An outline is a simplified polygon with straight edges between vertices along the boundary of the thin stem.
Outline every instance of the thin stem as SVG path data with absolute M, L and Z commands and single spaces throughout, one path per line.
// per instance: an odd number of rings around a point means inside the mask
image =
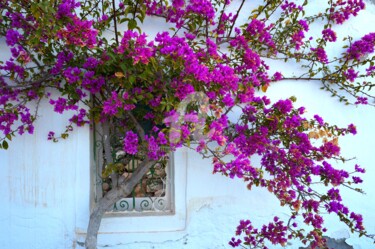
M 228 37 L 230 37 L 236 22 L 238 18 L 239 14 L 242 9 L 243 6 L 245 2 L 245 0 L 242 0 L 240 7 L 239 7 L 235 16 L 235 20 L 234 18 L 232 25 L 228 34 Z
M 137 131 L 137 132 L 143 141 L 145 138 L 145 132 L 144 130 L 137 120 L 134 116 L 129 110 L 127 113 L 133 122 L 135 126 L 135 128 Z
M 119 41 L 117 29 L 117 20 L 116 13 L 115 4 L 115 0 L 112 0 L 113 14 L 114 16 L 113 21 L 114 19 L 114 23 L 115 37 L 117 47 L 119 45 Z

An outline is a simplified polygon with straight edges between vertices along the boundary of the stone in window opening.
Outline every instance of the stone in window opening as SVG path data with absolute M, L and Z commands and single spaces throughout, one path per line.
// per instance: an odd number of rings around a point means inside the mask
M 131 214 L 150 214 L 154 213 L 163 214 L 168 214 L 173 212 L 173 193 L 172 189 L 173 161 L 173 156 L 170 152 L 164 159 L 156 163 L 151 168 L 135 187 L 130 195 L 117 201 L 114 205 L 112 210 L 106 214 L 122 214 L 126 215 Z M 93 138 L 94 142 L 95 185 L 94 201 L 96 202 L 115 186 L 121 175 L 125 180 L 131 177 L 132 173 L 138 166 L 142 160 L 142 155 L 136 155 L 134 156 L 125 154 L 121 149 L 115 149 L 121 145 L 122 138 L 116 135 L 111 136 L 111 146 L 116 153 L 112 155 L 114 163 L 106 166 L 104 148 L 104 138 L 102 130 L 96 127 Z M 167 148 L 162 149 L 167 150 Z
M 137 211 L 137 212 L 148 211 L 171 211 L 170 192 L 171 185 L 169 180 L 170 176 L 168 161 L 167 160 L 156 163 L 135 187 L 132 192 L 128 197 L 122 199 L 115 203 L 112 212 Z M 132 172 L 136 169 L 140 162 L 140 160 L 134 158 L 125 166 L 122 175 L 126 179 L 131 176 Z M 105 178 L 102 184 L 103 195 L 111 189 L 111 178 Z

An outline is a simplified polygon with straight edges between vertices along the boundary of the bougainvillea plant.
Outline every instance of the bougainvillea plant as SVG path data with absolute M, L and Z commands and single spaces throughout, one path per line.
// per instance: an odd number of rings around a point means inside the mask
M 120 161 L 115 153 L 123 155 L 122 160 L 136 157 L 142 161 L 131 177 L 126 179 L 112 170 L 112 188 L 93 208 L 87 232 L 86 248 L 96 248 L 97 234 L 102 216 L 117 200 L 128 195 L 136 184 L 156 161 L 165 160 L 167 148 L 173 151 L 182 146 L 190 147 L 206 157 L 212 157 L 213 169 L 215 173 L 245 181 L 249 189 L 256 187 L 266 188 L 278 198 L 281 205 L 290 207 L 290 220 L 283 220 L 277 217 L 262 227 L 254 227 L 250 220 L 242 220 L 237 228 L 236 238 L 228 238 L 230 246 L 248 248 L 266 248 L 267 243 L 285 245 L 289 240 L 298 239 L 314 248 L 326 248 L 323 236 L 326 231 L 322 213 L 333 213 L 354 232 L 368 237 L 361 215 L 347 208 L 340 195 L 340 186 L 361 192 L 356 186 L 362 182 L 359 174 L 365 170 L 356 164 L 349 170 L 336 169 L 331 160 L 344 159 L 340 154 L 339 137 L 357 133 L 353 124 L 341 128 L 327 123 L 318 115 L 308 120 L 304 115 L 305 107 L 294 107 L 295 98 L 283 99 L 273 103 L 266 96 L 267 88 L 277 81 L 290 80 L 321 81 L 322 87 L 345 104 L 362 105 L 375 105 L 371 89 L 375 85 L 370 80 L 375 74 L 374 55 L 375 33 L 366 34 L 360 39 L 354 40 L 350 37 L 339 37 L 334 30 L 366 7 L 363 0 L 330 0 L 320 3 L 319 13 L 310 11 L 308 1 L 270 0 L 266 1 L 194 0 L 132 0 L 120 1 L 98 0 L 87 1 L 67 0 L 44 1 L 0 0 L 0 34 L 5 43 L 1 50 L 10 50 L 10 58 L 0 63 L 0 148 L 7 149 L 12 137 L 33 132 L 39 103 L 45 98 L 57 115 L 67 111 L 75 113 L 67 122 L 66 131 L 50 131 L 45 138 L 54 141 L 67 138 L 72 130 L 82 126 L 101 127 L 104 135 L 116 134 L 123 145 L 114 147 L 107 138 L 102 146 L 107 170 Z M 295 64 L 298 71 L 293 75 L 286 75 L 266 65 L 269 60 Z M 146 35 L 141 29 L 149 20 L 164 23 L 156 35 Z M 340 38 L 346 42 L 340 54 L 332 58 L 325 50 Z M 240 114 L 238 120 L 231 120 L 227 115 L 234 111 Z M 312 25 L 319 32 L 310 37 L 309 29 Z M 302 219 L 309 229 L 298 225 L 296 219 Z M 260 164 L 252 163 L 253 156 L 261 157 Z M 316 188 L 319 183 L 326 186 L 326 192 Z

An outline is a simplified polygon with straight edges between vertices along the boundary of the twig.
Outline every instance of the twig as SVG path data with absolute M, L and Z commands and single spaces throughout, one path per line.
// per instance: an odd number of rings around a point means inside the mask
M 115 0 L 112 0 L 112 4 L 114 17 L 113 19 L 114 21 L 115 37 L 116 43 L 118 47 L 119 45 L 119 41 L 117 29 L 117 21 L 115 5 Z
M 145 138 L 145 132 L 143 128 L 142 127 L 134 116 L 129 110 L 127 113 L 133 122 L 135 126 L 135 128 L 137 131 L 137 132 L 143 141 Z

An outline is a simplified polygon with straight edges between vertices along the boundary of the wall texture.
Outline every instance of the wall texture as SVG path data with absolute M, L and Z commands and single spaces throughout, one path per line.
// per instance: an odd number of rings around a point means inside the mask
M 49 130 L 64 130 L 64 116 L 53 114 L 48 106 L 40 109 L 40 118 L 36 126 L 36 136 L 27 135 L 14 139 L 8 151 L 0 151 L 0 249 L 66 249 L 81 248 L 89 215 L 90 189 L 90 132 L 88 128 L 77 129 L 68 140 L 57 143 L 52 143 L 46 139 Z M 162 232 L 158 229 L 147 227 L 148 220 L 143 217 L 122 218 L 123 230 L 113 225 L 115 221 L 105 218 L 99 237 L 100 248 L 163 249 L 174 249 L 178 248 L 201 249 L 229 248 L 228 243 L 240 219 L 251 219 L 254 223 L 259 225 L 270 220 L 276 215 L 286 217 L 287 213 L 267 191 L 256 189 L 250 192 L 243 182 L 212 174 L 210 162 L 202 159 L 192 151 L 181 150 L 175 154 L 176 180 L 176 203 L 179 209 L 175 216 L 165 216 L 153 221 L 163 227 Z M 350 157 L 357 157 L 351 162 L 360 164 L 366 168 L 367 173 L 364 177 L 363 188 L 367 194 L 363 195 L 344 192 L 343 196 L 350 204 L 350 208 L 364 215 L 365 224 L 370 234 L 375 234 L 375 182 L 374 151 L 375 131 L 375 110 L 370 107 L 352 107 L 344 106 L 319 89 L 318 82 L 278 82 L 266 92 L 274 99 L 285 98 L 294 95 L 298 97 L 298 104 L 307 107 L 309 117 L 319 113 L 326 121 L 340 125 L 355 123 L 358 129 L 358 135 L 340 140 L 343 152 Z M 375 19 L 375 6 L 369 3 L 366 11 L 346 25 L 338 28 L 342 35 L 350 34 L 357 38 L 373 30 Z M 369 240 L 353 235 L 333 217 L 327 217 L 328 237 L 342 240 L 357 249 L 374 248 Z M 293 66 L 281 66 L 269 63 L 284 72 L 296 70 Z M 286 248 L 299 248 L 301 244 L 293 243 Z M 341 47 L 332 47 L 331 53 L 340 52 Z

